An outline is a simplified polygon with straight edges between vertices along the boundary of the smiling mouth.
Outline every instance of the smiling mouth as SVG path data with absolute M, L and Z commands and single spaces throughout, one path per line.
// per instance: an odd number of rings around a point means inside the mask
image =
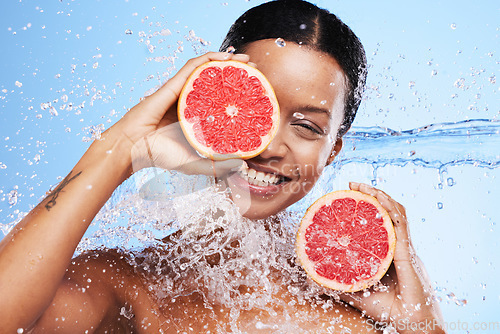
M 255 170 L 255 169 L 246 166 L 241 169 L 238 173 L 241 177 L 251 185 L 262 187 L 275 186 L 291 180 L 290 178 L 280 175 L 273 173 L 269 173 Z

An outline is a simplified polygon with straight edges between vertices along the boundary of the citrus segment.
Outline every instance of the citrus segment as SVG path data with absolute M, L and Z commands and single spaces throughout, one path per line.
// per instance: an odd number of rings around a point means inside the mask
M 277 131 L 279 120 L 279 106 L 273 90 L 270 84 L 261 72 L 249 65 L 236 61 L 212 61 L 202 65 L 195 70 L 188 79 L 180 95 L 178 105 L 178 114 L 181 127 L 188 141 L 201 154 L 212 159 L 220 160 L 237 157 L 245 159 L 253 157 L 261 153 L 268 145 Z
M 299 262 L 310 277 L 318 283 L 326 287 L 347 292 L 357 291 L 367 288 L 381 279 L 388 269 L 393 260 L 396 238 L 391 219 L 386 211 L 375 198 L 357 191 L 347 190 L 333 192 L 322 197 L 310 206 L 301 222 L 298 232 L 296 249 Z

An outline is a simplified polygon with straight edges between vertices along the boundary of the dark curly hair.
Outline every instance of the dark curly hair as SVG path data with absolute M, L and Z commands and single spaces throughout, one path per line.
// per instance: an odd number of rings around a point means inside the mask
M 342 136 L 347 132 L 351 125 L 361 101 L 361 97 L 365 86 L 367 65 L 365 52 L 363 46 L 358 38 L 349 27 L 345 24 L 335 15 L 308 2 L 300 0 L 275 0 L 252 8 L 239 17 L 232 26 L 221 46 L 219 51 L 227 51 L 231 45 L 238 52 L 244 53 L 246 45 L 255 41 L 273 38 L 282 38 L 286 41 L 308 46 L 312 49 L 329 54 L 338 62 L 347 78 L 347 92 L 345 100 L 344 118 L 340 128 L 338 136 Z

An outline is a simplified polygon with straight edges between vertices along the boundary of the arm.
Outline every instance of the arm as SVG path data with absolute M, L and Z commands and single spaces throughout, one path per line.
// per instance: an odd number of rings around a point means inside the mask
M 64 180 L 5 237 L 0 245 L 0 294 L 2 298 L 0 305 L 0 316 L 3 320 L 2 326 L 6 333 L 15 332 L 17 328 L 29 328 L 49 305 L 60 286 L 76 247 L 93 218 L 117 186 L 130 175 L 130 161 L 125 157 L 130 156 L 129 142 L 124 141 L 115 133 L 111 131 L 103 134 L 103 139 L 94 143 Z M 110 149 L 113 153 L 107 154 Z
M 147 161 L 154 160 L 155 166 L 176 169 L 200 160 L 177 130 L 162 131 L 177 121 L 175 106 L 181 90 L 190 73 L 198 66 L 210 60 L 234 59 L 247 62 L 248 56 L 223 53 L 209 53 L 200 57 L 190 60 L 178 73 L 156 92 L 131 109 L 121 120 L 103 134 L 101 139 L 94 142 L 66 178 L 0 242 L 0 315 L 3 330 L 8 333 L 15 332 L 19 328 L 31 328 L 52 303 L 55 296 L 66 295 L 78 290 L 70 287 L 66 272 L 76 247 L 92 220 L 117 187 L 138 168 L 148 167 Z M 88 305 L 87 311 L 103 315 L 112 304 L 96 302 Z M 194 164 L 194 169 L 188 172 L 209 172 L 212 176 L 212 164 L 207 161 Z M 147 153 L 140 149 L 142 142 L 149 142 L 152 150 Z M 172 133 L 171 138 L 164 134 Z M 133 148 L 136 153 L 131 155 Z M 70 301 L 77 299 L 65 298 Z
M 381 324 L 391 324 L 400 333 L 444 333 L 442 317 L 438 303 L 433 297 L 433 289 L 426 271 L 422 263 L 416 254 L 410 239 L 408 222 L 406 216 L 405 208 L 382 191 L 367 185 L 352 182 L 349 187 L 375 197 L 388 212 L 393 222 L 396 234 L 396 248 L 393 263 L 382 280 L 383 285 L 388 287 L 387 291 L 378 291 L 373 288 L 368 289 L 369 295 L 363 291 L 355 293 L 342 295 L 341 299 L 362 311 L 368 316 Z

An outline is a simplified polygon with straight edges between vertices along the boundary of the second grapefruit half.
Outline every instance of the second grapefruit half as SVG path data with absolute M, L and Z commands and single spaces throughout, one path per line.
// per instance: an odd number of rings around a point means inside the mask
M 394 228 L 387 212 L 374 197 L 365 194 L 357 191 L 346 190 L 332 192 L 322 197 L 310 206 L 302 220 L 298 231 L 296 249 L 298 259 L 305 271 L 313 280 L 322 285 L 329 288 L 346 292 L 358 291 L 367 288 L 380 280 L 388 269 L 393 259 L 396 241 Z
M 270 83 L 261 72 L 246 63 L 231 60 L 229 61 L 211 61 L 196 68 L 187 81 L 180 95 L 178 105 L 178 115 L 181 127 L 188 141 L 200 154 L 215 160 L 222 160 L 230 158 L 237 158 L 248 159 L 261 153 L 268 145 L 274 136 L 278 128 L 279 118 L 279 106 L 274 92 Z

